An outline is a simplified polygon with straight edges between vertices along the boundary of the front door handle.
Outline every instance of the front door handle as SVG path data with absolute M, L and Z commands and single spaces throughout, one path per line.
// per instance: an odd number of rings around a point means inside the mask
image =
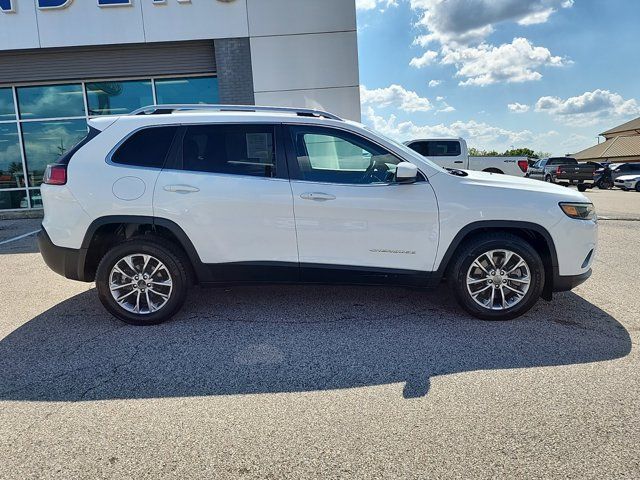
M 191 193 L 199 192 L 200 190 L 199 188 L 188 185 L 179 184 L 177 185 L 166 185 L 163 189 L 168 192 L 184 194 Z
M 300 195 L 301 198 L 306 200 L 321 201 L 335 200 L 336 198 L 335 196 L 330 194 L 319 192 L 308 192 Z
M 455 164 L 456 162 L 456 164 L 460 163 L 460 164 L 464 162 L 461 160 L 457 160 L 459 161 L 454 161 Z

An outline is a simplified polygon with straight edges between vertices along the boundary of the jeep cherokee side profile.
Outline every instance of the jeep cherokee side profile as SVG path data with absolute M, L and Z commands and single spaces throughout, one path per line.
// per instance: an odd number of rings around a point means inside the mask
M 144 108 L 129 115 L 89 120 L 89 135 L 47 170 L 42 191 L 45 214 L 38 244 L 48 267 L 67 278 L 96 283 L 98 297 L 109 312 L 126 322 L 141 325 L 163 323 L 180 309 L 191 284 L 216 285 L 247 282 L 294 283 L 389 284 L 430 287 L 446 280 L 463 308 L 476 317 L 489 320 L 512 319 L 528 311 L 541 296 L 550 301 L 553 292 L 571 289 L 589 278 L 597 244 L 597 222 L 592 204 L 582 194 L 553 184 L 481 172 L 443 169 L 402 144 L 386 138 L 357 123 L 317 110 L 262 107 L 163 105 Z

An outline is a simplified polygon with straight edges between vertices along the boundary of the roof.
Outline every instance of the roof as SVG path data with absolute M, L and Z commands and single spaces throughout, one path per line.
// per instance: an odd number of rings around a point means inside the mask
M 613 159 L 623 157 L 636 157 L 640 161 L 640 135 L 631 135 L 629 136 L 619 136 L 613 137 L 598 145 L 593 146 L 577 153 L 573 157 L 580 161 L 589 160 L 594 160 Z
M 618 126 L 604 132 L 599 135 L 606 136 L 610 136 L 616 133 L 626 132 L 631 131 L 637 131 L 638 134 L 640 134 L 640 117 L 622 124 Z

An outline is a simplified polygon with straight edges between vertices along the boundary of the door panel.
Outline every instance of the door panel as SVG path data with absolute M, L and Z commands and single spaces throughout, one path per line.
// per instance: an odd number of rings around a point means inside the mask
M 292 181 L 291 186 L 293 192 L 300 264 L 319 264 L 430 271 L 434 263 L 439 233 L 437 204 L 433 190 L 428 182 L 419 182 L 408 185 L 392 184 L 356 185 L 321 184 L 312 182 Z M 329 200 L 318 200 L 304 198 L 309 193 L 333 197 Z
M 434 263 L 439 233 L 438 212 L 435 194 L 424 176 L 420 174 L 417 182 L 412 184 L 395 184 L 395 171 L 397 164 L 403 161 L 379 145 L 354 133 L 334 128 L 296 125 L 288 128 L 285 136 L 288 143 L 287 153 L 293 196 L 300 265 L 351 266 L 360 269 L 378 269 L 430 271 Z
M 291 188 L 286 177 L 286 165 L 283 152 L 276 151 L 276 134 L 279 128 L 269 125 L 213 125 L 187 126 L 183 133 L 180 150 L 172 167 L 161 172 L 155 187 L 154 200 L 154 216 L 170 219 L 181 226 L 192 242 L 203 263 L 219 265 L 210 269 L 215 280 L 224 280 L 219 275 L 235 280 L 233 265 L 222 268 L 220 264 L 244 262 L 240 269 L 247 280 L 251 280 L 252 267 L 267 269 L 275 262 L 288 263 L 296 273 L 298 260 Z

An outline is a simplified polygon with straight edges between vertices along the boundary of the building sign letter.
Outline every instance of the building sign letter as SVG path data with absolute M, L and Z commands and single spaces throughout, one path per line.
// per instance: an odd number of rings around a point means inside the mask
M 0 10 L 4 13 L 14 13 L 15 11 L 13 7 L 12 0 L 0 0 Z
M 58 9 L 65 8 L 71 4 L 72 0 L 38 0 L 38 9 Z
M 102 7 L 123 6 L 130 6 L 131 4 L 131 0 L 98 0 L 98 6 Z

